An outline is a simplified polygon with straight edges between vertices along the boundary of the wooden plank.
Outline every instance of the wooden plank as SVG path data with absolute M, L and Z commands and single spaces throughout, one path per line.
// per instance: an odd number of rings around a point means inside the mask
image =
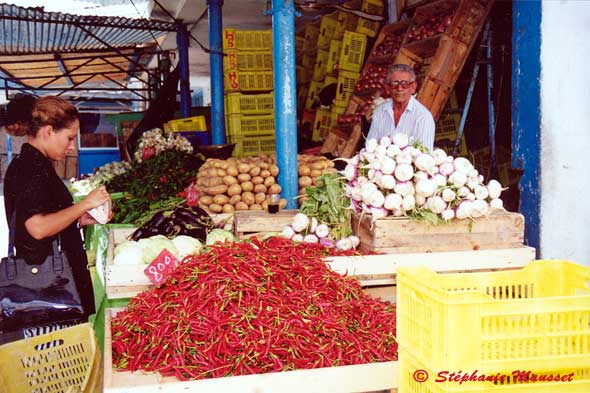
M 390 254 L 341 257 L 332 257 L 326 258 L 327 262 L 331 269 L 340 274 L 357 277 L 363 286 L 391 285 L 396 283 L 395 279 L 397 268 L 401 266 L 425 266 L 436 272 L 443 273 L 466 271 L 485 271 L 499 269 L 513 269 L 523 267 L 535 259 L 535 249 L 527 246 L 521 246 L 512 248 L 471 251 L 456 251 L 424 253 Z
M 508 248 L 523 244 L 524 236 L 524 218 L 521 214 L 505 212 L 494 212 L 488 216 L 479 218 L 475 220 L 454 220 L 446 224 L 434 225 L 424 222 L 413 220 L 406 217 L 381 219 L 371 223 L 371 215 L 361 216 L 357 214 L 353 214 L 351 222 L 353 230 L 359 237 L 365 249 L 391 253 L 404 252 L 421 252 L 474 250 L 488 248 Z
M 291 224 L 294 215 L 298 213 L 298 210 L 282 210 L 275 214 L 271 214 L 265 211 L 236 211 L 234 214 L 233 228 L 235 235 L 252 232 L 281 232 L 284 226 Z
M 112 361 L 112 346 L 111 319 L 116 310 L 107 309 L 105 313 L 104 353 L 104 393 L 138 392 L 145 393 L 172 393 L 188 391 L 193 391 L 201 393 L 233 393 L 261 393 L 270 392 L 299 393 L 303 391 L 340 392 L 366 392 L 397 388 L 398 363 L 394 361 L 366 364 L 259 374 L 207 379 L 181 382 L 173 377 L 162 377 L 159 373 L 130 372 L 119 372 L 114 369 Z

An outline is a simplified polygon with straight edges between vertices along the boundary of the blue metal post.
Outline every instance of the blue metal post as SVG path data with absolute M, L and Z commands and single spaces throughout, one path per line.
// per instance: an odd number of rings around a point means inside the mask
M 520 190 L 520 212 L 525 216 L 525 238 L 528 245 L 536 248 L 538 256 L 540 252 L 540 217 L 541 185 L 540 156 L 541 144 L 540 79 L 541 15 L 542 3 L 537 1 L 517 0 L 513 2 L 512 75 L 512 166 L 523 171 L 519 186 Z
M 210 56 L 211 99 L 211 135 L 213 144 L 224 144 L 226 140 L 225 129 L 224 103 L 223 60 L 222 49 L 223 51 L 222 40 L 222 10 L 223 0 L 207 0 L 209 24 L 209 46 L 211 51 Z
M 297 163 L 297 140 L 295 54 L 295 33 L 294 25 L 295 9 L 293 0 L 272 0 L 273 53 L 275 116 L 276 153 L 279 170 L 279 183 L 282 187 L 282 197 L 287 200 L 287 209 L 297 209 L 298 182 Z
M 177 43 L 179 55 L 179 66 L 180 96 L 180 110 L 182 118 L 190 117 L 190 106 L 191 102 L 190 93 L 189 63 L 188 52 L 189 43 L 188 38 L 188 33 L 184 24 L 180 20 L 177 23 Z

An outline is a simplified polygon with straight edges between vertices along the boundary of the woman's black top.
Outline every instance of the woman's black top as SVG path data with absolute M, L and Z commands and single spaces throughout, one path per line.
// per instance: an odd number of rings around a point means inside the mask
M 73 199 L 67 188 L 55 171 L 49 159 L 31 145 L 26 143 L 22 146 L 20 155 L 12 161 L 8 168 L 4 182 L 4 191 L 6 218 L 9 224 L 14 209 L 16 208 L 15 242 L 16 255 L 32 263 L 42 263 L 52 252 L 51 244 L 54 237 L 37 240 L 30 236 L 25 226 L 24 222 L 34 215 L 52 213 L 73 205 Z M 92 284 L 86 254 L 76 221 L 59 233 L 63 251 L 65 251 L 75 276 L 77 286 L 85 312 L 89 315 L 95 312 Z

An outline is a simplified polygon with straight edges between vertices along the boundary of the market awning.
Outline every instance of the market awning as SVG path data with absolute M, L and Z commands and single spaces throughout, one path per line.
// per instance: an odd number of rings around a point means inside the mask
M 176 31 L 175 24 L 158 20 L 136 19 L 117 17 L 83 16 L 44 11 L 42 7 L 27 8 L 6 4 L 0 4 L 0 77 L 5 80 L 5 88 L 16 91 L 25 91 L 35 94 L 62 94 L 69 91 L 82 91 L 90 89 L 101 91 L 125 90 L 124 82 L 134 75 L 147 82 L 152 72 L 146 68 L 153 55 L 159 52 L 159 41 L 166 33 Z

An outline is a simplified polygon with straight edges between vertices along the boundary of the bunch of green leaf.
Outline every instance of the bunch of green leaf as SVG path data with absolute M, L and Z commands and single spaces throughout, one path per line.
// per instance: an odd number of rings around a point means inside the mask
M 352 234 L 352 230 L 350 222 L 351 218 L 351 202 L 344 189 L 345 179 L 336 173 L 327 173 L 320 176 L 316 179 L 316 186 L 306 187 L 306 194 L 307 198 L 301 204 L 300 211 L 310 217 L 315 217 L 321 223 L 325 223 L 330 229 L 331 234 L 337 239 L 345 238 Z
M 203 161 L 194 155 L 174 150 L 166 150 L 161 153 L 141 163 L 136 163 L 126 172 L 111 179 L 107 184 L 108 192 L 126 192 L 126 198 L 118 202 L 114 207 L 114 222 L 131 223 L 140 216 L 136 213 L 151 210 L 150 206 L 164 200 L 177 197 L 179 193 L 195 179 L 198 169 Z M 125 217 L 132 215 L 132 219 Z

